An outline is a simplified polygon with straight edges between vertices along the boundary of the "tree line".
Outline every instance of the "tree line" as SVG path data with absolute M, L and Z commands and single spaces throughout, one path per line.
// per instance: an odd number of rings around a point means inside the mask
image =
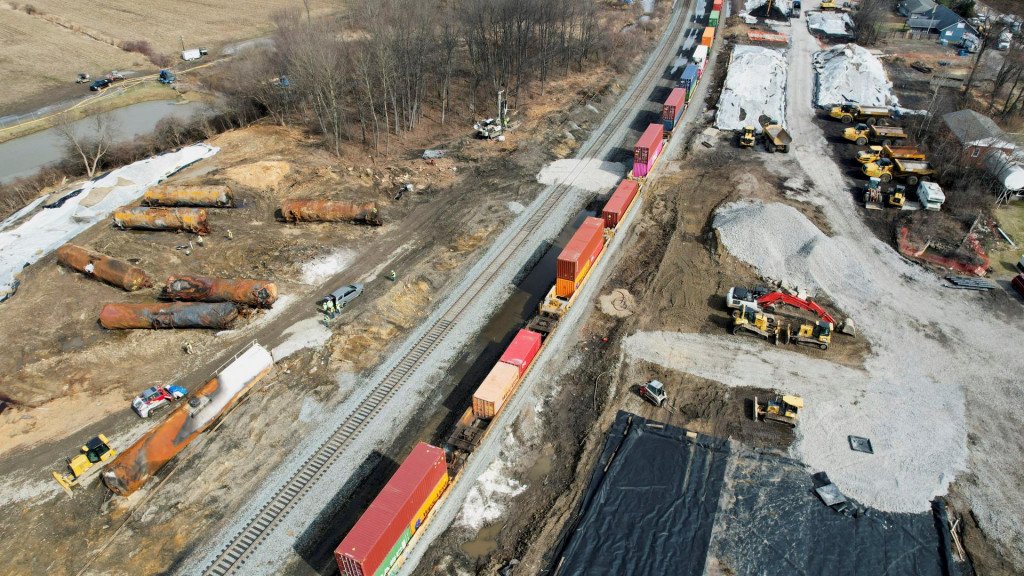
M 380 153 L 389 151 L 392 138 L 417 128 L 430 106 L 442 125 L 449 119 L 453 100 L 469 103 L 470 109 L 484 116 L 496 91 L 503 88 L 513 108 L 531 85 L 543 92 L 553 76 L 580 70 L 597 54 L 599 37 L 596 6 L 592 0 L 451 0 L 438 4 L 412 0 L 382 0 L 362 3 L 343 16 L 313 18 L 298 9 L 282 11 L 274 15 L 273 46 L 265 51 L 247 51 L 236 58 L 218 88 L 232 97 L 235 105 L 268 115 L 279 124 L 301 124 L 322 137 L 326 146 L 338 155 L 343 141 L 363 141 Z

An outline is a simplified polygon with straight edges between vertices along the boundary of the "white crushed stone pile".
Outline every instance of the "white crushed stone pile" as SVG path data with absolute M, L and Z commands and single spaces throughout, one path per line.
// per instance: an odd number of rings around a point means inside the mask
M 624 176 L 625 170 L 622 164 L 592 158 L 588 159 L 564 159 L 553 162 L 544 167 L 537 177 L 538 182 L 548 185 L 566 184 L 592 192 L 604 191 L 615 186 Z
M 456 525 L 466 527 L 476 532 L 486 526 L 500 519 L 505 514 L 507 502 L 525 490 L 527 486 L 510 477 L 509 466 L 504 458 L 494 460 L 484 473 L 480 475 L 467 496 L 464 506 L 455 521 Z M 510 444 L 510 439 L 506 439 L 506 445 Z
M 881 62 L 866 49 L 855 44 L 844 44 L 813 54 L 812 62 L 818 76 L 815 104 L 820 107 L 829 107 L 848 102 L 854 102 L 868 106 L 897 106 L 898 102 Z
M 783 204 L 746 200 L 726 205 L 715 213 L 714 224 L 723 242 L 735 257 L 755 265 L 761 275 L 806 290 L 812 294 L 819 292 L 822 287 L 818 277 L 856 277 L 863 274 L 854 261 L 845 258 L 841 248 L 795 209 Z
M 740 130 L 749 125 L 758 126 L 758 118 L 763 114 L 775 119 L 784 121 L 786 104 L 787 63 L 785 51 L 753 46 L 739 45 L 734 48 L 725 84 L 718 102 L 718 108 L 714 125 L 721 130 Z
M 852 20 L 849 15 L 845 13 L 829 12 L 810 12 L 807 16 L 807 26 L 812 32 L 816 31 L 827 35 L 840 36 L 852 36 L 854 31 L 854 25 Z

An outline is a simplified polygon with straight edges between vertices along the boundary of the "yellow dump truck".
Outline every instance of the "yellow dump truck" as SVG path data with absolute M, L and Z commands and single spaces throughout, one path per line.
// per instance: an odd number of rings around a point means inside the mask
M 925 161 L 926 157 L 916 146 L 905 146 L 901 147 L 885 146 L 870 146 L 869 150 L 864 150 L 857 152 L 856 159 L 861 164 L 865 164 L 876 161 L 883 158 L 894 159 L 917 160 Z
M 887 107 L 863 106 L 851 103 L 847 103 L 839 106 L 833 107 L 830 111 L 830 116 L 841 121 L 843 124 L 849 124 L 855 121 L 862 122 L 872 125 L 876 124 L 879 119 L 887 119 L 892 117 L 892 110 Z
M 778 151 L 784 153 L 788 153 L 792 138 L 779 121 L 773 119 L 766 115 L 759 116 L 759 122 L 762 127 L 762 132 L 766 150 L 771 153 Z
M 870 177 L 877 177 L 883 182 L 889 182 L 896 178 L 904 178 L 908 185 L 914 185 L 936 172 L 927 161 L 892 159 L 883 158 L 867 164 L 862 167 L 864 174 Z
M 853 141 L 859 146 L 867 145 L 870 142 L 876 142 L 882 144 L 883 146 L 897 144 L 909 138 L 908 134 L 900 127 L 875 126 L 861 123 L 853 127 L 846 128 L 843 133 L 843 137 L 848 140 Z

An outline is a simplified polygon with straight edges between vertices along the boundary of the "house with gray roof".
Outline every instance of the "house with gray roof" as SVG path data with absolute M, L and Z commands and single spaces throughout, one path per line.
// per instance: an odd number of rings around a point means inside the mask
M 996 124 L 992 119 L 972 110 L 962 110 L 946 114 L 942 118 L 951 133 L 960 143 L 962 147 L 962 158 L 965 163 L 980 164 L 989 151 L 1000 151 L 1008 156 L 1014 153 L 1016 146 Z
M 899 3 L 897 10 L 899 14 L 907 18 L 920 18 L 929 16 L 931 12 L 937 4 L 931 0 L 905 0 Z
M 977 37 L 979 33 L 961 17 L 947 7 L 937 4 L 933 4 L 931 9 L 917 13 L 913 16 L 908 17 L 907 24 L 911 31 L 930 34 L 938 34 L 940 42 L 951 45 L 959 45 L 964 39 L 965 34 L 970 34 Z M 914 2 L 918 2 L 921 0 L 908 0 Z M 920 9 L 916 5 L 913 9 Z

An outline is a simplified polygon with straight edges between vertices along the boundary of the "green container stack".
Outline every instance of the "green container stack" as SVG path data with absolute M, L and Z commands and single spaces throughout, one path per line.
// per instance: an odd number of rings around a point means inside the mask
M 709 26 L 713 27 L 717 27 L 719 22 L 720 16 L 720 11 L 716 10 L 711 12 L 709 19 Z

